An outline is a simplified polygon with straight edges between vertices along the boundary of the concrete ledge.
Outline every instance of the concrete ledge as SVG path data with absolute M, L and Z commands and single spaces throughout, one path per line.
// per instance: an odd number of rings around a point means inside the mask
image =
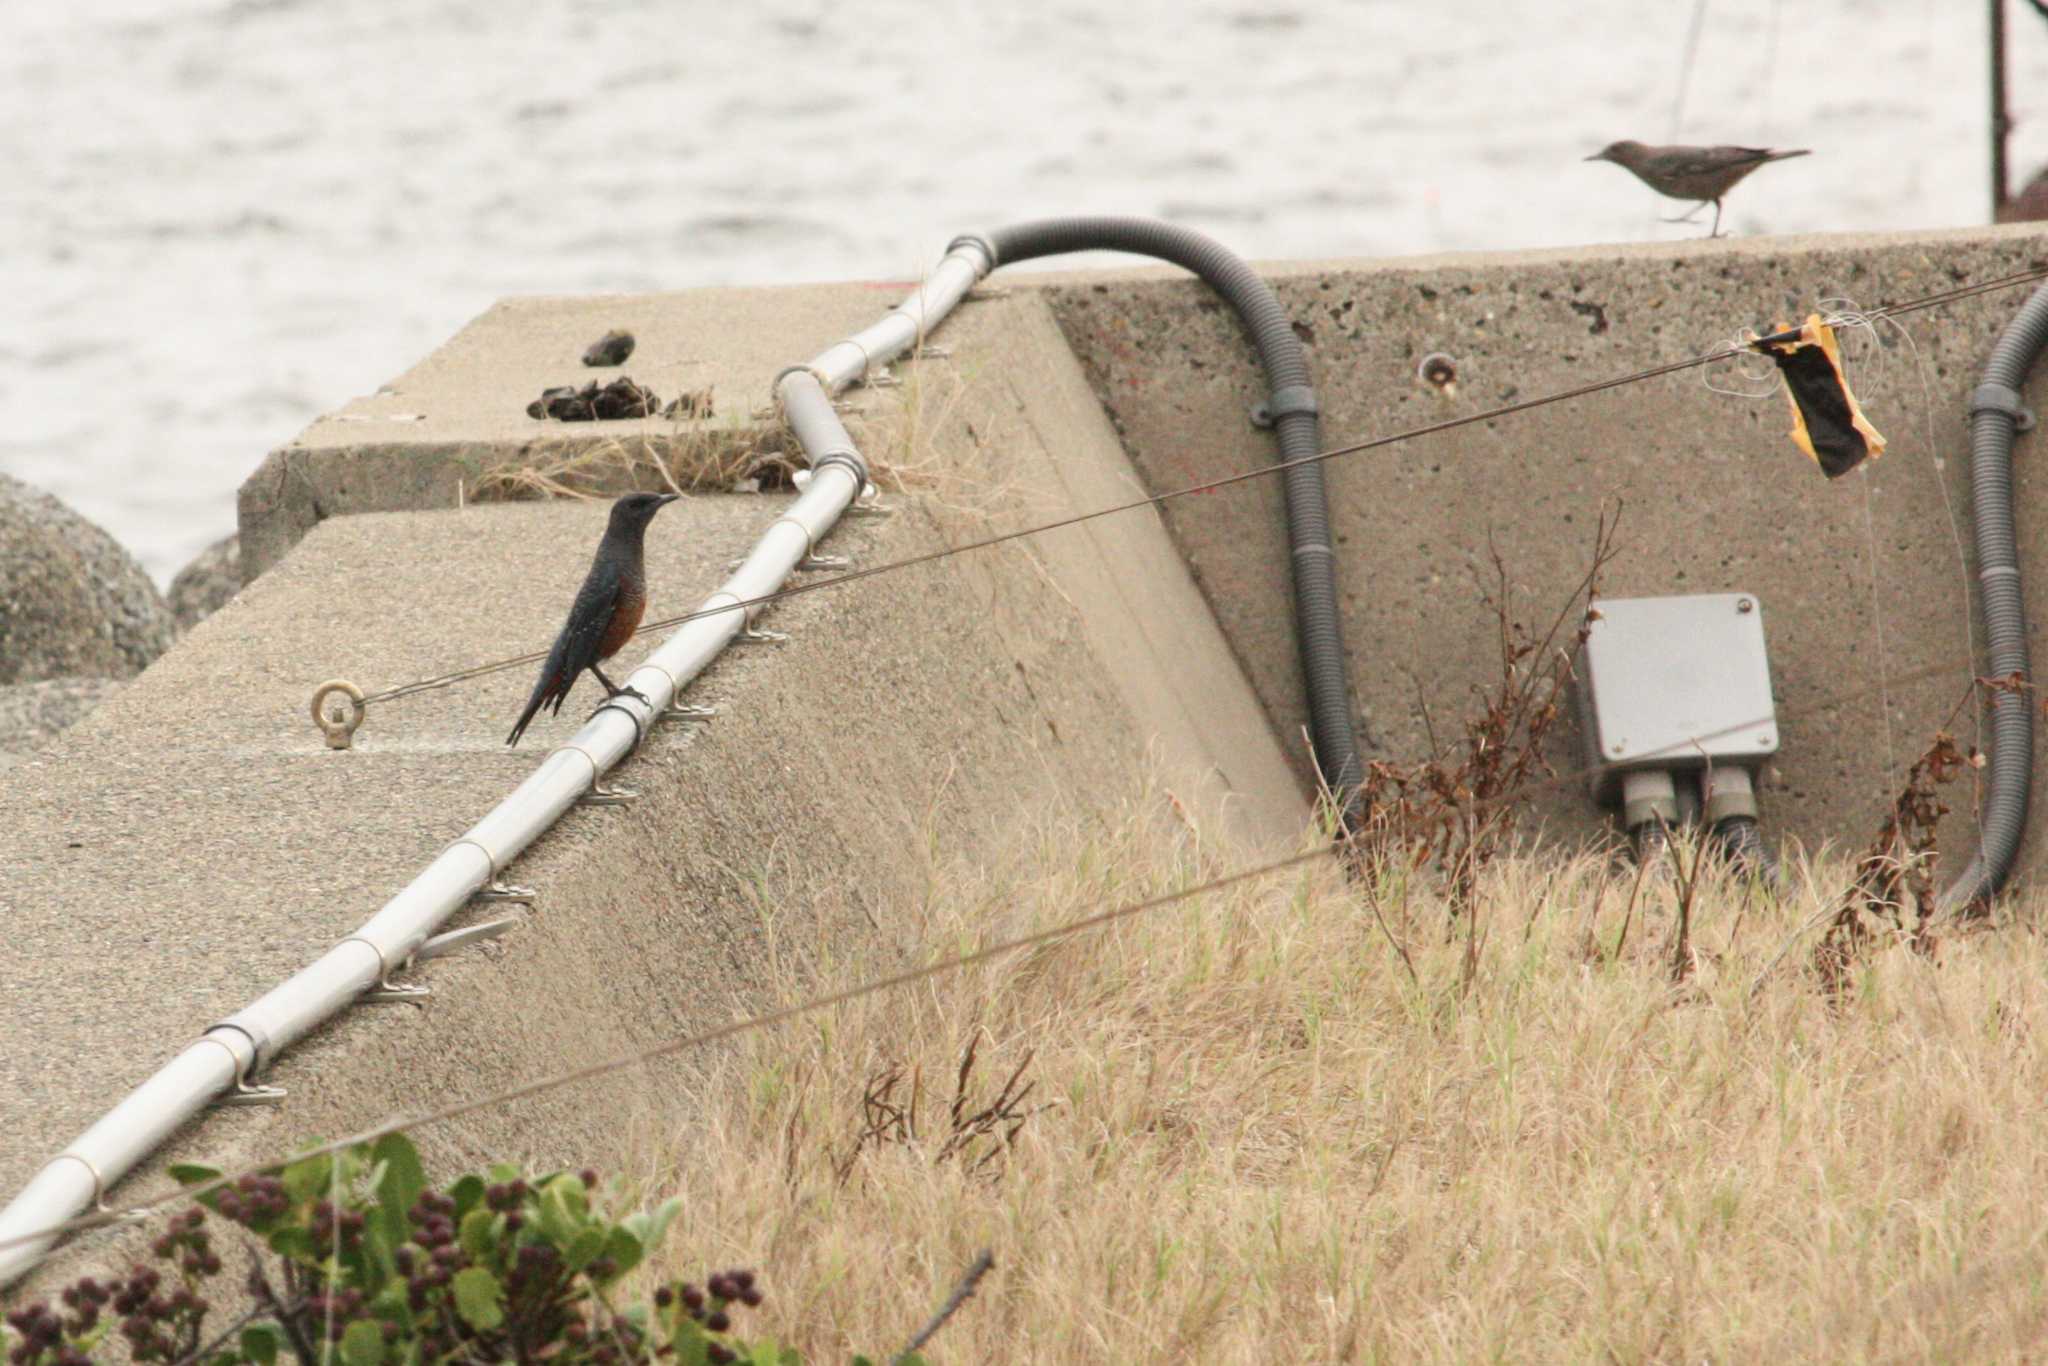
M 442 347 L 377 391 L 319 419 L 290 444 L 272 453 L 239 493 L 239 516 L 244 572 L 251 578 L 273 566 L 310 527 L 327 516 L 454 506 L 492 468 L 576 455 L 607 444 L 624 444 L 637 454 L 668 459 L 683 451 L 707 465 L 732 452 L 779 446 L 779 424 L 770 410 L 770 382 L 778 371 L 869 322 L 911 286 L 879 282 L 776 289 L 710 289 L 663 295 L 507 299 L 491 307 Z M 665 403 L 686 391 L 711 391 L 716 410 L 710 419 L 568 423 L 530 418 L 525 409 L 546 387 L 608 380 L 623 373 L 655 391 Z M 615 326 L 635 333 L 637 349 L 622 367 L 593 369 L 580 363 L 585 347 Z
M 722 446 L 780 444 L 779 427 L 746 408 L 724 410 L 708 425 L 655 420 L 564 424 L 527 418 L 524 403 L 578 362 L 583 345 L 607 326 L 627 326 L 640 340 L 627 371 L 644 373 L 659 392 L 708 387 L 750 402 L 787 364 L 870 322 L 911 287 L 903 284 L 853 284 L 788 289 L 724 290 L 595 299 L 529 298 L 501 302 L 377 396 L 351 403 L 272 456 L 242 490 L 242 543 L 274 558 L 322 518 L 378 508 L 450 507 L 483 470 L 618 442 L 667 457 L 687 448 L 708 459 L 707 432 Z M 951 359 L 899 363 L 905 388 L 855 387 L 841 403 L 871 462 L 896 469 L 952 537 L 968 540 L 1142 496 L 1142 483 L 1038 289 L 964 304 L 944 326 Z M 1292 778 L 1237 664 L 1156 513 L 1148 510 L 1047 537 L 1026 552 L 1087 624 L 1090 646 L 1115 678 L 1122 701 L 1190 806 L 1213 815 L 1229 802 L 1237 832 L 1259 841 L 1292 840 L 1308 816 L 1302 786 Z M 419 417 L 382 445 L 359 443 L 394 414 Z

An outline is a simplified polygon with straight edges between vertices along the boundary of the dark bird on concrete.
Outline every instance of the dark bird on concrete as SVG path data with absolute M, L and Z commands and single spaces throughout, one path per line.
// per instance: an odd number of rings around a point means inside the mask
M 1622 166 L 1655 191 L 1670 198 L 1698 202 L 1692 213 L 1671 221 L 1686 221 L 1708 202 L 1716 209 L 1711 236 L 1718 236 L 1722 197 L 1756 168 L 1769 162 L 1808 155 L 1809 149 L 1779 150 L 1734 146 L 1701 147 L 1674 145 L 1650 147 L 1630 139 L 1613 143 L 1585 160 L 1606 161 Z
M 588 669 L 612 698 L 625 694 L 647 700 L 635 690 L 618 688 L 599 668 L 599 663 L 617 653 L 631 638 L 643 618 L 646 600 L 644 533 L 653 515 L 678 495 L 641 493 L 622 497 L 613 504 L 607 528 L 590 569 L 574 601 L 568 617 L 548 655 L 532 694 L 506 742 L 515 746 L 534 716 L 548 703 L 556 714 L 582 672 Z

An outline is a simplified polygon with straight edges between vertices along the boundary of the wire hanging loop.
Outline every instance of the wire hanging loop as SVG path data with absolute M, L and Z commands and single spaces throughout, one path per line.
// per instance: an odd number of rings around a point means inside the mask
M 321 684 L 313 694 L 310 707 L 313 720 L 322 732 L 330 749 L 342 750 L 352 748 L 352 737 L 366 715 L 365 694 L 356 684 L 344 679 L 334 679 Z M 347 707 L 337 705 L 331 708 L 327 705 L 330 696 L 337 693 L 347 695 Z

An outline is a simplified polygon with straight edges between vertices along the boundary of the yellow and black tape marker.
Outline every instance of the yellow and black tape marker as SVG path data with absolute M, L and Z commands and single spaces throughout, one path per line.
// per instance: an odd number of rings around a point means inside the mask
M 1860 410 L 1843 371 L 1834 328 L 1812 313 L 1795 334 L 1788 326 L 1767 338 L 1751 333 L 1747 339 L 1751 348 L 1770 358 L 1778 367 L 1793 409 L 1792 440 L 1831 480 L 1882 454 L 1887 442 Z

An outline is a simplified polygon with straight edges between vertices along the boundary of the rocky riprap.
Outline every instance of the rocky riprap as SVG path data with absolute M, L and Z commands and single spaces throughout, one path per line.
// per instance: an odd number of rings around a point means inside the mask
M 242 584 L 235 536 L 204 551 L 174 582 L 168 601 L 133 557 L 110 536 L 57 499 L 6 475 L 0 475 L 0 769 L 19 761 L 97 707 L 161 654 L 181 632 L 227 600 Z
M 0 474 L 0 685 L 78 676 L 125 679 L 141 671 L 171 644 L 177 633 L 176 622 L 162 594 L 134 558 L 107 534 L 52 496 Z
M 230 600 L 243 586 L 238 534 L 230 534 L 207 548 L 182 569 L 172 581 L 166 596 L 180 630 L 188 630 Z

